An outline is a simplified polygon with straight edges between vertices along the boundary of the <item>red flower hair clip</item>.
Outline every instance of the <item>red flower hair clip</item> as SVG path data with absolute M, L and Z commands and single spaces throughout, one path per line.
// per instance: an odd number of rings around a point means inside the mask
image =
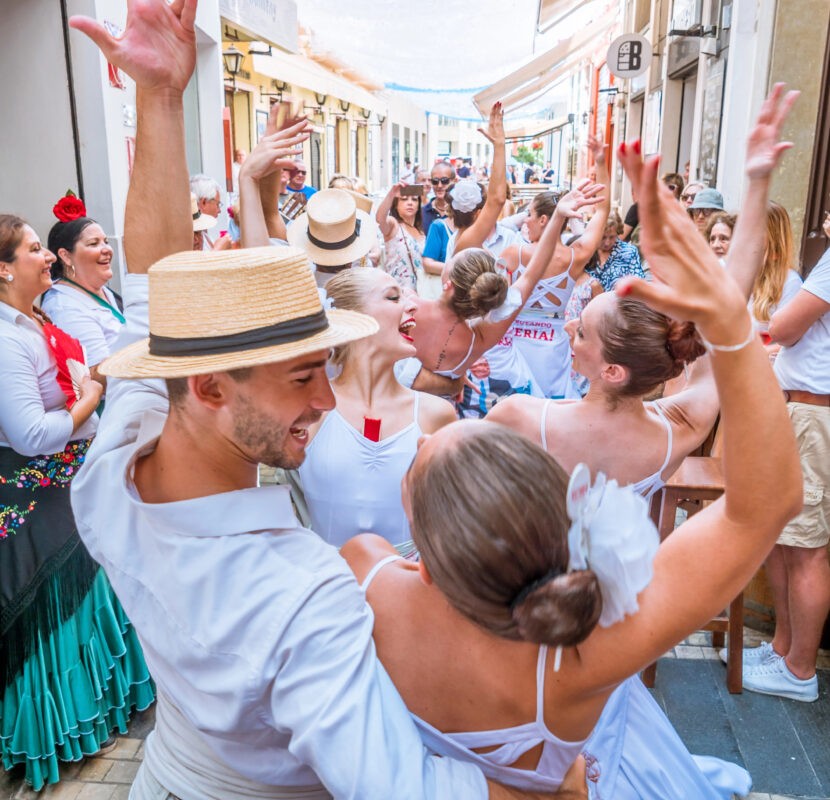
M 53 207 L 53 212 L 59 221 L 64 222 L 69 222 L 86 216 L 86 209 L 82 200 L 69 190 L 66 195 L 59 200 Z

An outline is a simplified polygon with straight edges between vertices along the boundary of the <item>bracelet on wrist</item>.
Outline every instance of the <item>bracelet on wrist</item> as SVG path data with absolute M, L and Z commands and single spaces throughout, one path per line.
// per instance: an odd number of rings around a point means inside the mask
M 709 354 L 716 352 L 736 352 L 742 350 L 753 342 L 757 335 L 751 319 L 749 319 L 750 325 L 749 333 L 746 339 L 741 343 L 734 345 L 716 345 L 711 343 L 698 331 L 702 343 L 704 347 Z

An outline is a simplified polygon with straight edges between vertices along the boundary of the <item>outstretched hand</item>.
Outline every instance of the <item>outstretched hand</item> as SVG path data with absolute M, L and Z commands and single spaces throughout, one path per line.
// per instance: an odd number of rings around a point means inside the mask
M 639 147 L 623 144 L 619 147 L 619 159 L 637 193 L 641 227 L 640 247 L 651 268 L 652 282 L 637 278 L 625 278 L 615 286 L 617 295 L 640 299 L 652 308 L 675 319 L 692 321 L 705 327 L 720 322 L 726 325 L 746 316 L 745 300 L 736 283 L 721 267 L 705 240 L 680 204 L 658 178 L 659 157 L 652 157 L 644 163 L 639 153 Z
M 110 34 L 104 26 L 91 18 L 83 16 L 74 16 L 69 19 L 69 26 L 87 35 L 99 48 L 107 60 L 130 76 L 139 88 L 150 90 L 169 89 L 183 92 L 194 70 L 196 57 L 196 43 L 194 25 L 198 0 L 172 0 L 171 4 L 164 0 L 127 0 L 127 20 L 123 35 L 117 39 Z
M 503 110 L 502 103 L 498 100 L 491 108 L 487 130 L 479 126 L 478 131 L 484 135 L 493 145 L 500 144 L 504 144 L 505 138 L 503 122 Z
M 271 110 L 265 136 L 259 142 L 245 161 L 240 172 L 240 177 L 244 176 L 259 180 L 281 169 L 290 169 L 294 164 L 295 159 L 302 153 L 302 143 L 310 137 L 311 125 L 306 118 L 294 118 L 287 121 L 278 131 L 276 119 L 278 112 L 278 106 L 274 105 Z
M 598 164 L 605 162 L 606 158 L 607 145 L 600 136 L 589 135 L 587 141 L 587 148 L 595 163 Z
M 605 188 L 603 184 L 593 183 L 588 179 L 584 179 L 573 189 L 561 197 L 557 203 L 556 211 L 566 217 L 570 218 L 579 216 L 579 210 L 583 207 L 596 204 L 602 202 L 605 198 L 597 195 Z
M 792 106 L 800 95 L 799 91 L 791 91 L 784 95 L 785 83 L 777 83 L 762 105 L 758 118 L 748 137 L 745 168 L 747 176 L 751 179 L 768 178 L 779 162 L 783 153 L 792 146 L 792 142 L 778 140 L 783 124 L 787 117 Z

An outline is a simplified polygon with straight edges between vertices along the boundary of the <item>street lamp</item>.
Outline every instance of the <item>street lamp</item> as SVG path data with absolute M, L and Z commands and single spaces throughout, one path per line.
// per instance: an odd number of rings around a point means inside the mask
M 232 44 L 222 54 L 225 70 L 231 76 L 232 80 L 233 91 L 235 91 L 235 79 L 240 70 L 244 54 Z

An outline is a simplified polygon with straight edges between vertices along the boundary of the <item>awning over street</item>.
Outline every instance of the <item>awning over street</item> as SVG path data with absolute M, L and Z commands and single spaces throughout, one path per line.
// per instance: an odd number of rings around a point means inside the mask
M 482 114 L 486 113 L 495 101 L 501 99 L 506 113 L 517 109 L 533 100 L 548 89 L 554 82 L 567 75 L 579 61 L 588 56 L 597 45 L 597 40 L 608 32 L 618 19 L 616 11 L 612 9 L 586 27 L 564 40 L 548 51 L 474 96 L 474 102 Z

